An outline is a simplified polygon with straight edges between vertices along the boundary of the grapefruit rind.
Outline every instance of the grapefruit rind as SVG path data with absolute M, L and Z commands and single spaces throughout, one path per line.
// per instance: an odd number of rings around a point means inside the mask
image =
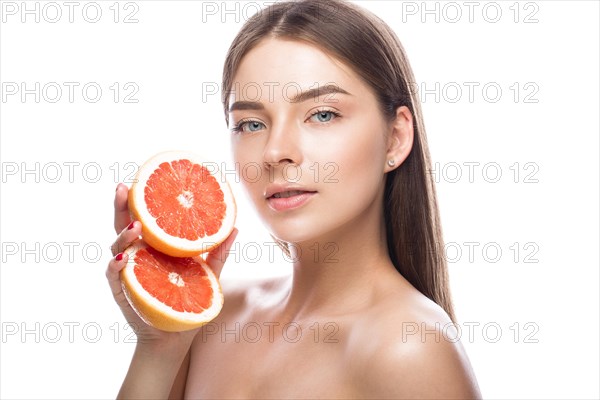
M 139 240 L 125 250 L 129 258 L 127 263 L 120 273 L 123 292 L 132 307 L 144 322 L 158 329 L 169 332 L 179 332 L 194 329 L 204 325 L 217 317 L 223 307 L 224 299 L 219 281 L 202 257 L 198 256 L 192 258 L 201 265 L 206 273 L 213 291 L 212 305 L 201 313 L 182 312 L 177 311 L 153 297 L 140 283 L 137 279 L 134 272 L 136 251 L 148 247 L 143 241 Z
M 128 204 L 134 220 L 139 220 L 142 224 L 142 236 L 145 242 L 157 250 L 165 254 L 176 257 L 193 257 L 211 250 L 224 241 L 233 230 L 235 223 L 237 208 L 233 193 L 229 185 L 217 164 L 213 162 L 208 162 L 197 154 L 183 151 L 168 151 L 157 154 L 144 163 L 139 169 L 128 195 Z M 226 211 L 220 228 L 217 233 L 195 240 L 189 240 L 184 238 L 176 237 L 166 233 L 157 223 L 155 218 L 151 215 L 146 206 L 144 190 L 145 184 L 161 163 L 184 159 L 189 160 L 194 163 L 206 167 L 216 179 L 224 196 L 224 202 L 226 206 Z

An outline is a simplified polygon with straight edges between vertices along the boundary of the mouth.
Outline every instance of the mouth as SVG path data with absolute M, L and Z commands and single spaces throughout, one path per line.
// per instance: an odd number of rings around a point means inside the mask
M 271 208 L 276 211 L 285 211 L 299 208 L 308 202 L 317 192 L 307 190 L 292 188 L 287 189 L 281 188 L 275 188 L 267 192 L 266 199 Z
M 289 198 L 295 196 L 302 195 L 308 193 L 315 193 L 315 192 L 299 190 L 291 190 L 287 191 L 284 191 L 275 193 L 271 196 L 267 198 Z

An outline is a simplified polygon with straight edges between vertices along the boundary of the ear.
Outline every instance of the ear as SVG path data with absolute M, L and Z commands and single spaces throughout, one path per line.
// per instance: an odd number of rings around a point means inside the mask
M 388 140 L 388 145 L 386 157 L 386 163 L 384 172 L 388 172 L 396 168 L 403 163 L 410 153 L 412 149 L 414 139 L 413 116 L 410 110 L 405 106 L 397 107 L 395 119 L 392 121 L 390 134 Z

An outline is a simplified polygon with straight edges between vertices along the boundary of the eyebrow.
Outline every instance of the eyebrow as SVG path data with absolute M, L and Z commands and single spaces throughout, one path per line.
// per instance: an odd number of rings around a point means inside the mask
M 259 102 L 245 101 L 238 101 L 236 102 L 235 102 L 230 106 L 229 111 L 230 112 L 237 110 L 264 110 L 264 106 L 263 104 Z
M 288 99 L 292 103 L 298 103 L 306 101 L 310 99 L 315 99 L 321 96 L 332 94 L 340 94 L 351 95 L 350 93 L 336 85 L 326 85 L 326 86 L 314 88 L 300 93 Z M 264 106 L 261 102 L 247 101 L 237 101 L 232 104 L 229 109 L 229 113 L 236 110 L 264 110 Z
M 307 90 L 298 94 L 290 99 L 290 103 L 296 103 L 303 102 L 307 100 L 330 94 L 342 94 L 351 95 L 351 94 L 338 86 L 329 84 L 325 86 Z

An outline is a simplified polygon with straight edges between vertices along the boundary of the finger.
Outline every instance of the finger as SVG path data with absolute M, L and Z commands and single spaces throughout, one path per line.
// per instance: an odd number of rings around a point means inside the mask
M 131 220 L 128 205 L 128 193 L 129 189 L 125 184 L 119 183 L 116 189 L 114 203 L 114 227 L 116 232 L 119 233 L 126 227 L 130 224 Z
M 111 249 L 113 256 L 115 256 L 119 253 L 123 252 L 126 248 L 130 246 L 134 241 L 138 239 L 141 234 L 141 223 L 138 221 L 133 221 L 126 227 L 125 227 L 117 237 L 116 241 L 112 244 Z
M 206 257 L 206 261 L 209 265 L 218 278 L 226 261 L 226 260 L 229 255 L 229 251 L 236 238 L 238 233 L 238 229 L 234 228 L 226 240 L 213 250 L 209 252 L 208 256 Z
M 126 266 L 128 259 L 128 253 L 119 253 L 117 256 L 112 258 L 109 263 L 106 272 L 106 276 L 108 280 L 109 285 L 113 294 L 117 300 L 122 300 L 121 297 L 125 296 L 123 295 L 120 277 L 120 271 Z

